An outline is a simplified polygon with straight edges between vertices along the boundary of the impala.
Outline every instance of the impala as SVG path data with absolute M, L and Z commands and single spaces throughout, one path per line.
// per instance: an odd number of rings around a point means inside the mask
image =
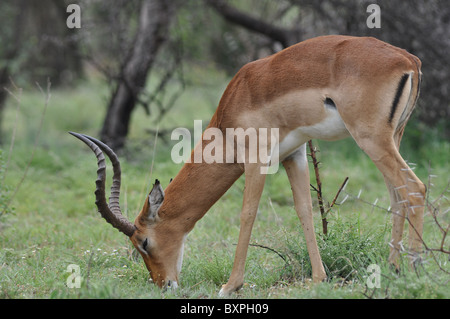
M 320 282 L 326 278 L 314 232 L 306 146 L 306 142 L 311 139 L 336 140 L 351 136 L 362 150 L 368 155 L 382 174 L 390 194 L 393 225 L 389 261 L 397 267 L 405 218 L 409 223 L 409 248 L 416 255 L 422 248 L 423 211 L 426 188 L 404 161 L 399 152 L 399 145 L 406 125 L 418 98 L 421 76 L 421 60 L 403 50 L 371 37 L 322 36 L 299 43 L 270 56 L 250 63 L 241 68 L 228 85 L 208 126 L 225 132 L 226 128 L 279 128 L 278 158 L 286 170 L 293 194 L 295 208 L 303 228 L 312 267 L 313 282 Z M 176 287 L 182 264 L 184 241 L 195 224 L 244 172 L 245 185 L 242 210 L 240 216 L 240 230 L 233 267 L 228 281 L 220 291 L 220 295 L 228 295 L 243 286 L 245 262 L 252 229 L 264 185 L 266 175 L 261 173 L 262 162 L 187 162 L 164 191 L 157 179 L 133 225 L 122 216 L 119 205 L 120 167 L 118 158 L 108 146 L 89 136 L 71 133 L 87 144 L 96 154 L 98 161 L 98 176 L 95 197 L 99 212 L 109 223 L 129 237 L 142 256 L 153 280 L 159 287 Z M 111 159 L 114 173 L 109 206 L 105 198 L 105 159 L 103 152 Z M 192 152 L 191 157 L 197 148 L 204 148 L 209 144 L 206 138 L 202 143 L 198 143 Z M 265 146 L 270 151 L 274 146 L 269 144 Z M 241 143 L 238 147 L 249 148 Z

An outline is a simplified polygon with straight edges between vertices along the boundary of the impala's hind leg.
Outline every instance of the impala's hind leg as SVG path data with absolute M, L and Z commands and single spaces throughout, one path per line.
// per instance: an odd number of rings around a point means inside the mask
M 397 75 L 391 79 L 379 79 L 386 84 L 386 88 L 382 90 L 367 89 L 356 98 L 352 96 L 345 96 L 337 104 L 339 112 L 347 128 L 357 143 L 366 153 L 382 173 L 390 193 L 391 205 L 393 220 L 391 250 L 389 261 L 398 267 L 398 259 L 401 248 L 403 230 L 405 219 L 409 222 L 409 247 L 412 255 L 421 251 L 422 246 L 423 215 L 425 200 L 425 187 L 402 158 L 399 152 L 399 146 L 405 125 L 413 109 L 418 96 L 420 80 L 420 71 L 418 69 Z
M 398 268 L 398 260 L 402 239 L 405 218 L 409 223 L 409 244 L 410 252 L 414 255 L 422 250 L 423 215 L 425 194 L 426 189 L 424 184 L 420 181 L 400 155 L 393 139 L 387 141 L 381 140 L 367 139 L 367 140 L 357 142 L 369 156 L 383 175 L 390 192 L 391 200 L 391 209 L 393 216 L 393 222 L 391 248 L 391 252 L 388 260 Z
M 408 191 L 408 196 L 412 196 L 422 198 L 425 194 L 410 192 L 411 184 L 417 182 L 416 178 L 411 178 L 407 172 L 411 168 L 404 168 L 403 170 L 407 184 L 396 187 L 392 185 L 390 181 L 385 176 L 385 182 L 389 191 L 391 204 L 390 209 L 392 213 L 393 226 L 392 229 L 392 240 L 390 244 L 390 252 L 389 261 L 398 268 L 399 255 L 402 249 L 402 236 L 404 227 L 405 219 L 410 220 L 409 227 L 409 245 L 412 250 L 416 252 L 420 250 L 421 245 L 422 223 L 423 213 L 415 214 L 417 213 L 408 214 L 408 209 L 412 209 L 414 213 L 418 207 L 411 207 L 409 204 L 409 198 L 405 203 L 398 190 L 404 188 Z M 401 141 L 403 133 L 403 127 L 394 134 L 394 142 L 396 150 L 399 151 Z M 405 209 L 403 204 L 406 204 L 410 208 Z
M 404 228 L 405 218 L 405 213 L 402 208 L 401 199 L 400 195 L 392 184 L 385 177 L 385 182 L 390 195 L 390 203 L 391 201 L 390 210 L 392 213 L 392 239 L 390 243 L 390 249 L 389 262 L 395 265 L 396 269 L 400 266 L 398 264 L 399 254 L 402 249 L 402 237 Z

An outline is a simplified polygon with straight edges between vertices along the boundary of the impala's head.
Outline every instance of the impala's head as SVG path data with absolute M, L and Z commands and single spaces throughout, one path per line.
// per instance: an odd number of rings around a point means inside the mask
M 135 222 L 136 231 L 130 238 L 134 245 L 141 255 L 149 271 L 153 281 L 161 287 L 177 287 L 178 277 L 181 270 L 184 242 L 185 237 L 183 232 L 178 230 L 177 224 L 173 224 L 166 220 L 162 222 L 163 207 L 164 199 L 164 192 L 158 180 L 156 180 L 152 189 L 146 199 L 140 214 L 136 217 Z
M 180 272 L 183 254 L 184 233 L 177 231 L 177 225 L 167 221 L 163 222 L 160 215 L 163 210 L 164 192 L 158 179 L 144 202 L 143 208 L 133 224 L 122 215 L 119 204 L 121 176 L 120 163 L 115 153 L 105 144 L 94 138 L 81 134 L 70 132 L 74 136 L 81 140 L 91 148 L 97 157 L 98 165 L 95 196 L 98 210 L 104 219 L 114 227 L 129 237 L 136 249 L 142 256 L 153 281 L 160 287 L 177 287 L 178 276 Z M 109 206 L 106 200 L 105 192 L 106 165 L 103 151 L 109 157 L 113 166 L 113 179 L 109 201 Z

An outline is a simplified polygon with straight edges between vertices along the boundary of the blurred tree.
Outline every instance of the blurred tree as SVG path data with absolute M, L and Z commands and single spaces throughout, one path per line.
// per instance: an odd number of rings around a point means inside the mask
M 66 27 L 66 5 L 64 1 L 52 0 L 31 1 L 21 0 L 13 1 L 8 0 L 0 2 L 0 16 L 2 23 L 2 27 L 0 31 L 0 69 L 9 71 L 7 77 L 11 77 L 18 83 L 35 82 L 46 83 L 49 77 L 53 87 L 70 84 L 82 75 L 82 62 L 78 54 L 78 47 L 77 42 L 73 40 L 74 31 Z
M 25 30 L 26 34 L 22 38 L 23 45 L 29 45 L 28 50 L 28 55 L 23 66 L 20 70 L 21 74 L 31 74 L 27 77 L 32 79 L 31 83 L 37 82 L 46 83 L 48 77 L 52 83 L 52 87 L 56 87 L 62 85 L 72 85 L 76 79 L 80 78 L 83 74 L 82 61 L 78 52 L 79 48 L 76 39 L 77 29 L 71 29 L 67 27 L 66 20 L 69 14 L 66 11 L 67 5 L 65 1 L 57 0 L 43 0 L 39 1 L 25 1 L 26 6 L 20 6 L 20 11 L 26 10 Z
M 125 140 L 128 133 L 131 114 L 140 97 L 140 94 L 144 87 L 147 79 L 148 74 L 155 61 L 157 54 L 163 43 L 167 40 L 170 24 L 175 12 L 174 3 L 170 1 L 158 0 L 143 0 L 141 5 L 138 25 L 133 45 L 129 53 L 124 60 L 122 60 L 121 72 L 116 82 L 114 91 L 109 103 L 107 112 L 101 132 L 101 139 L 115 149 L 119 149 L 124 146 Z
M 14 71 L 15 67 L 14 60 L 18 56 L 20 39 L 22 34 L 22 28 L 24 17 L 23 11 L 20 11 L 18 6 L 14 6 L 10 3 L 5 2 L 1 4 L 0 19 L 5 22 L 0 41 L 0 144 L 2 141 L 2 135 L 1 131 L 3 120 L 3 111 L 8 92 L 2 88 L 8 87 L 9 78 Z M 22 0 L 17 3 L 21 3 L 25 0 Z
M 53 87 L 70 84 L 76 79 L 83 75 L 82 60 L 78 55 L 77 41 L 73 41 L 73 31 L 66 26 L 66 6 L 63 1 L 53 0 L 32 1 L 22 0 L 5 0 L 0 2 L 0 21 L 2 21 L 2 28 L 0 28 L 0 141 L 1 139 L 1 130 L 2 116 L 7 94 L 3 87 L 10 87 L 10 79 L 21 86 L 26 83 L 46 83 L 49 77 Z

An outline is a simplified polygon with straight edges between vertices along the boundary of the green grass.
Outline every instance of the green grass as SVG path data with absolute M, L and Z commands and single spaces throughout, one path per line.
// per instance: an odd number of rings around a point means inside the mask
M 240 178 L 199 222 L 187 238 L 184 261 L 179 290 L 163 292 L 148 282 L 148 273 L 140 257 L 135 259 L 131 242 L 102 219 L 96 211 L 93 194 L 96 166 L 95 157 L 85 146 L 68 134 L 69 130 L 98 136 L 109 91 L 100 81 L 91 80 L 76 88 L 53 90 L 37 147 L 26 177 L 12 202 L 13 210 L 0 217 L 0 298 L 216 298 L 221 285 L 226 282 L 231 271 L 239 230 L 239 218 L 244 180 Z M 283 168 L 274 176 L 268 176 L 254 228 L 247 262 L 244 288 L 232 297 L 239 298 L 387 298 L 450 298 L 449 275 L 448 255 L 436 253 L 436 261 L 429 252 L 423 256 L 425 262 L 415 272 L 408 269 L 406 255 L 402 270 L 398 275 L 387 263 L 390 235 L 390 214 L 369 204 L 378 199 L 377 206 L 388 208 L 389 202 L 383 179 L 371 162 L 350 139 L 334 143 L 319 142 L 322 180 L 325 199 L 330 203 L 346 175 L 350 177 L 346 192 L 351 195 L 344 204 L 334 207 L 329 217 L 329 236 L 321 236 L 321 226 L 315 193 L 313 197 L 316 232 L 328 279 L 319 285 L 311 282 L 311 269 L 302 230 L 294 209 L 289 183 Z M 158 177 L 165 187 L 181 168 L 170 160 L 171 142 L 158 141 L 154 158 L 153 149 L 154 136 L 144 133 L 147 128 L 157 128 L 152 118 L 146 117 L 143 109 L 134 112 L 128 147 L 121 155 L 123 175 L 121 204 L 130 220 L 134 219 L 153 180 Z M 25 88 L 16 122 L 16 101 L 9 99 L 4 121 L 5 142 L 9 139 L 15 127 L 17 132 L 9 166 L 2 165 L 5 178 L 0 187 L 2 204 L 12 194 L 28 166 L 45 99 L 37 88 Z M 193 83 L 160 125 L 160 129 L 169 129 L 177 126 L 192 127 L 194 119 L 208 120 L 212 115 L 226 83 L 224 76 L 193 70 Z M 436 175 L 430 193 L 430 200 L 438 199 L 434 206 L 440 206 L 438 220 L 448 226 L 448 200 L 440 196 L 448 182 L 449 142 L 435 141 L 422 148 L 406 143 L 402 153 L 411 161 L 417 163 L 416 174 L 426 182 L 430 173 Z M 430 247 L 439 247 L 442 235 L 429 213 L 425 219 L 425 239 Z M 366 288 L 367 268 L 372 263 L 381 267 L 381 289 Z M 72 264 L 78 265 L 83 279 L 80 288 L 68 288 L 66 282 L 70 274 L 66 268 Z M 6 163 L 9 147 L 8 142 L 3 146 L 2 161 Z M 154 159 L 153 175 L 149 171 Z M 354 198 L 361 191 L 360 199 Z

